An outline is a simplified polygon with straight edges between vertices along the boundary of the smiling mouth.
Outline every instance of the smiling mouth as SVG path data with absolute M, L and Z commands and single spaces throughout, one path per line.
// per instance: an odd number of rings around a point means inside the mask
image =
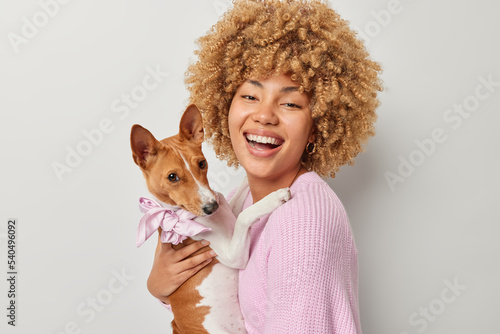
M 263 136 L 248 134 L 246 134 L 245 137 L 250 146 L 251 147 L 257 150 L 269 150 L 274 149 L 282 145 L 284 141 L 280 139 L 272 137 Z

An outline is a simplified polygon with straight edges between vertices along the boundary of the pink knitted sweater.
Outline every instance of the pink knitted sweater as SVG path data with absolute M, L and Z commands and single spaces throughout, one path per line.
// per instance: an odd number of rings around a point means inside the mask
M 300 176 L 291 187 L 291 199 L 272 213 L 264 217 L 252 226 L 250 256 L 246 269 L 240 271 L 239 280 L 239 298 L 248 333 L 271 334 L 302 334 L 306 333 L 345 334 L 361 333 L 358 306 L 358 291 L 357 252 L 346 212 L 341 202 L 328 185 L 313 171 Z M 245 208 L 253 202 L 249 191 Z

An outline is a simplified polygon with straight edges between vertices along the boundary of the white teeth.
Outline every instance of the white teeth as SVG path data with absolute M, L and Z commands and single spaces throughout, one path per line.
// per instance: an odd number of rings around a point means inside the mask
M 279 145 L 283 142 L 281 140 L 271 137 L 259 136 L 257 135 L 247 134 L 246 137 L 249 141 L 265 144 Z

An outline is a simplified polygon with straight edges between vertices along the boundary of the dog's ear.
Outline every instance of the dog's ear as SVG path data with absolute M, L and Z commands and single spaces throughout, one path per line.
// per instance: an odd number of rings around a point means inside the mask
M 155 155 L 158 148 L 160 144 L 150 132 L 146 129 L 139 125 L 136 124 L 132 126 L 130 138 L 131 145 L 133 158 L 135 163 L 144 170 L 147 166 L 147 161 L 149 156 Z
M 180 124 L 180 132 L 181 137 L 199 144 L 203 142 L 204 137 L 203 122 L 201 114 L 199 110 L 195 104 L 190 104 L 186 109 L 181 119 Z

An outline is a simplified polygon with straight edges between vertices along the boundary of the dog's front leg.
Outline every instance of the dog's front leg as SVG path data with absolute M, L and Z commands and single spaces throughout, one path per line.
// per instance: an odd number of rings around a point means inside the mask
M 290 194 L 289 188 L 283 188 L 272 193 L 246 209 L 239 214 L 235 223 L 233 235 L 228 244 L 226 249 L 223 254 L 219 254 L 218 258 L 220 262 L 229 267 L 237 269 L 244 269 L 248 261 L 249 255 L 250 238 L 249 231 L 251 225 L 263 216 L 269 213 L 290 199 Z
M 223 264 L 229 267 L 236 269 L 244 269 L 248 260 L 249 254 L 250 238 L 249 229 L 252 222 L 249 224 L 243 222 L 238 218 L 235 223 L 233 236 L 225 248 L 226 248 L 223 252 L 219 253 L 217 259 Z

